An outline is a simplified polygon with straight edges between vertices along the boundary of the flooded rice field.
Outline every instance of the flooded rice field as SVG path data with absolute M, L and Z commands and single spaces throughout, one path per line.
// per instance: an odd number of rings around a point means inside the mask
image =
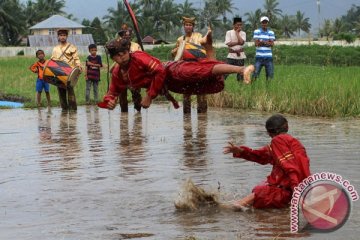
M 290 209 L 272 210 L 252 210 L 245 212 L 235 212 L 214 207 L 208 207 L 190 211 L 177 211 L 174 203 L 184 182 L 191 178 L 194 183 L 209 191 L 218 192 L 221 201 L 230 201 L 247 195 L 255 185 L 264 180 L 271 170 L 271 166 L 263 166 L 222 154 L 223 148 L 229 140 L 256 148 L 266 144 L 270 141 L 263 124 L 270 114 L 209 108 L 208 114 L 194 114 L 184 117 L 181 110 L 175 110 L 167 105 L 155 104 L 148 110 L 143 110 L 141 114 L 133 112 L 121 113 L 118 108 L 111 112 L 91 106 L 80 107 L 76 113 L 63 113 L 55 107 L 50 114 L 46 109 L 36 110 L 15 109 L 11 110 L 0 110 L 1 165 L 0 170 L 0 239 L 140 239 L 288 239 L 292 238 L 307 239 L 357 239 L 360 234 L 360 202 L 353 202 L 350 218 L 343 227 L 331 233 L 312 233 L 290 234 Z M 311 172 L 333 171 L 349 181 L 360 192 L 360 120 L 349 120 L 327 119 L 287 116 L 290 124 L 290 133 L 302 141 L 311 160 Z

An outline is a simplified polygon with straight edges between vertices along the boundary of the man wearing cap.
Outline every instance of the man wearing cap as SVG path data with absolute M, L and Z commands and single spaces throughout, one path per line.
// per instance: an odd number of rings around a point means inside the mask
M 70 65 L 72 68 L 77 67 L 81 69 L 80 60 L 76 46 L 72 44 L 67 42 L 68 35 L 69 31 L 66 29 L 58 29 L 57 33 L 58 37 L 59 44 L 54 47 L 51 58 L 53 60 L 62 61 Z M 66 89 L 58 87 L 59 98 L 61 107 L 64 110 L 77 110 L 77 106 L 76 99 L 73 87 L 69 86 Z
M 265 67 L 266 75 L 266 79 L 268 80 L 273 78 L 274 74 L 273 58 L 272 53 L 272 48 L 274 44 L 275 39 L 275 35 L 273 31 L 268 28 L 269 18 L 265 16 L 260 18 L 261 28 L 255 30 L 253 36 L 256 48 L 255 65 L 255 71 L 253 77 L 256 79 L 259 75 L 263 66 Z
M 246 41 L 246 34 L 242 29 L 242 18 L 236 16 L 233 20 L 233 29 L 226 32 L 225 41 L 225 43 L 228 47 L 227 63 L 233 65 L 240 66 L 244 66 L 244 64 L 246 57 L 243 47 Z M 242 75 L 238 74 L 237 75 L 237 80 L 239 81 L 243 79 Z
M 182 36 L 177 39 L 176 46 L 172 51 L 172 55 L 175 56 L 183 54 L 178 51 L 185 51 L 180 46 L 185 42 L 193 43 L 199 45 L 203 45 L 207 44 L 208 39 L 208 35 L 211 35 L 211 30 L 209 29 L 208 33 L 203 37 L 201 33 L 195 32 L 194 31 L 195 22 L 195 18 L 183 17 L 183 23 L 185 35 Z M 202 113 L 207 111 L 207 100 L 206 95 L 197 95 L 197 109 L 198 113 Z M 183 97 L 183 112 L 186 113 L 191 113 L 191 95 L 184 94 Z M 176 59 L 174 60 L 178 60 L 180 59 Z

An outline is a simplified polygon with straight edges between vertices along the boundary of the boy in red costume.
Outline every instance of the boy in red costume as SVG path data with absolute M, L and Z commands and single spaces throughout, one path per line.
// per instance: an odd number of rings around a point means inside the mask
M 272 164 L 273 168 L 265 183 L 257 186 L 253 190 L 251 194 L 240 200 L 234 202 L 232 207 L 236 209 L 240 209 L 251 206 L 255 208 L 280 208 L 287 207 L 290 202 L 294 188 L 304 179 L 310 175 L 309 160 L 304 147 L 297 139 L 288 134 L 288 122 L 286 118 L 280 114 L 275 114 L 266 121 L 266 129 L 269 135 L 272 139 L 270 144 L 259 149 L 255 150 L 245 146 L 236 146 L 231 142 L 224 149 L 224 154 L 233 153 L 233 157 L 246 159 L 263 165 L 268 164 Z
M 244 77 L 250 78 L 251 73 L 254 71 L 254 66 L 242 67 L 225 64 L 219 61 L 206 59 L 195 62 L 187 62 L 182 60 L 165 63 L 164 65 L 156 58 L 145 52 L 135 51 L 137 52 L 130 52 L 130 42 L 126 39 L 117 39 L 109 42 L 106 46 L 107 51 L 112 59 L 118 63 L 114 69 L 112 75 L 112 79 L 109 90 L 104 99 L 98 106 L 110 109 L 114 109 L 116 105 L 116 101 L 121 92 L 126 90 L 126 88 L 133 89 L 147 88 L 147 93 L 142 99 L 141 104 L 143 108 L 148 108 L 155 97 L 160 94 L 164 94 L 171 100 L 166 90 L 182 94 L 205 94 L 216 93 L 222 91 L 224 87 L 224 74 L 235 73 L 239 73 L 244 74 Z M 176 102 L 172 99 L 174 106 L 178 107 Z

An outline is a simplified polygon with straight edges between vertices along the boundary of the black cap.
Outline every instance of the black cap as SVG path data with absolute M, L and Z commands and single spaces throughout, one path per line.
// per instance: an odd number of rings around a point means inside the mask
M 242 18 L 240 17 L 235 17 L 233 20 L 233 24 L 235 24 L 239 22 L 242 22 Z

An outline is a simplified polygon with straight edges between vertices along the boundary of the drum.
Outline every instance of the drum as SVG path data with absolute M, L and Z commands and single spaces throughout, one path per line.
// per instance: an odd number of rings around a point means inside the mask
M 44 81 L 54 85 L 65 89 L 69 87 L 74 87 L 76 84 L 78 80 L 80 73 L 80 68 L 77 67 L 73 68 L 69 65 L 63 61 L 55 60 L 50 59 L 45 62 L 44 66 L 43 77 Z
M 186 43 L 182 58 L 184 60 L 193 60 L 201 58 L 205 58 L 207 57 L 205 49 L 200 45 L 199 45 L 192 43 Z
M 195 43 L 185 42 L 183 41 L 180 45 L 176 56 L 174 60 L 178 60 L 182 59 L 183 60 L 193 60 L 193 61 L 200 58 L 205 58 L 207 57 L 205 48 L 200 45 L 194 44 Z

